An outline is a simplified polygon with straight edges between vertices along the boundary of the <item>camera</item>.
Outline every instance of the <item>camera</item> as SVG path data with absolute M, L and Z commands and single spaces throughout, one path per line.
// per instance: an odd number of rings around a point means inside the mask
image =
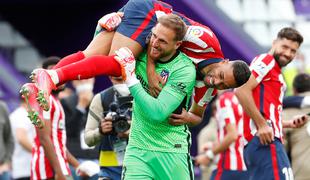
M 131 120 L 132 108 L 132 96 L 127 96 L 123 97 L 118 97 L 116 102 L 111 103 L 109 107 L 109 112 L 111 112 L 112 116 L 112 126 L 113 128 L 112 133 L 121 133 L 126 132 L 130 127 L 130 123 L 129 125 L 128 121 Z

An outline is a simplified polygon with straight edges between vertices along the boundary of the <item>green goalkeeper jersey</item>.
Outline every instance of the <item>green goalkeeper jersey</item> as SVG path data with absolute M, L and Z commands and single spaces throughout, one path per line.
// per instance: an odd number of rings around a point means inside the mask
M 144 51 L 136 61 L 136 75 L 140 82 L 140 83 L 130 87 L 130 92 L 134 98 L 132 122 L 129 142 L 128 146 L 153 151 L 167 152 L 184 153 L 188 153 L 191 142 L 191 136 L 187 125 L 173 126 L 168 123 L 169 116 L 177 109 L 184 100 L 186 101 L 186 110 L 190 100 L 195 82 L 196 74 L 195 68 L 191 60 L 187 56 L 180 52 L 179 52 L 167 62 L 156 62 L 156 72 L 162 76 L 166 83 L 162 90 L 157 98 L 155 98 L 148 94 L 148 83 L 146 70 L 147 62 L 147 55 Z

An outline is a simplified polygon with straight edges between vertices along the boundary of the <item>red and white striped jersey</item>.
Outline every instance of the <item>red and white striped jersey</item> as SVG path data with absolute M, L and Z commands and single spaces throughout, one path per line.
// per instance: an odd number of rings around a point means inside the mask
M 51 126 L 51 132 L 50 137 L 52 142 L 54 146 L 54 150 L 57 156 L 60 165 L 64 175 L 71 175 L 68 163 L 66 153 L 67 152 L 66 145 L 65 115 L 61 104 L 59 100 L 52 96 L 50 96 L 50 111 L 44 111 L 43 116 L 45 120 L 50 120 Z M 35 180 L 38 179 L 45 179 L 54 177 L 54 172 L 50 163 L 44 152 L 43 146 L 41 145 L 39 137 L 38 132 L 36 132 L 35 142 L 32 151 L 31 174 L 31 179 Z
M 268 121 L 271 123 L 275 137 L 276 137 L 282 140 L 282 122 L 281 118 L 282 108 L 282 100 L 286 89 L 286 85 L 283 77 L 281 73 L 281 69 L 272 55 L 266 54 L 262 54 L 256 57 L 255 57 L 250 66 L 251 71 L 256 80 L 259 84 L 253 89 L 252 93 L 256 106 L 264 117 L 266 121 Z M 257 132 L 257 128 L 253 120 L 244 112 L 244 134 L 246 143 L 250 141 Z
M 218 133 L 218 141 L 221 143 L 227 134 L 225 127 L 229 124 L 233 124 L 237 127 L 238 133 L 238 137 L 236 141 L 230 145 L 226 151 L 221 153 L 219 158 L 218 169 L 223 168 L 226 170 L 235 170 L 244 171 L 246 170 L 246 166 L 243 159 L 243 150 L 244 146 L 242 138 L 243 134 L 243 112 L 242 107 L 238 101 L 237 97 L 235 96 L 233 92 L 224 92 L 219 98 L 216 102 L 216 112 L 215 117 L 217 121 Z
M 195 86 L 193 93 L 193 98 L 196 104 L 197 103 L 199 106 L 204 107 L 208 105 L 208 104 L 214 97 L 217 93 L 217 89 L 211 88 L 207 88 L 202 80 L 200 80 L 196 79 Z
M 184 17 L 183 20 L 185 19 L 186 24 L 188 25 L 188 29 L 182 43 L 181 47 L 181 51 L 187 55 L 195 64 L 199 64 L 200 63 L 207 60 L 211 60 L 212 61 L 216 59 L 220 60 L 220 61 L 224 59 L 224 56 L 222 52 L 220 44 L 216 36 L 209 27 L 203 25 L 188 18 Z
M 181 51 L 187 55 L 196 65 L 197 72 L 200 68 L 211 64 L 220 62 L 225 58 L 222 52 L 220 44 L 216 36 L 210 28 L 192 20 L 181 14 L 177 14 L 182 17 L 185 22 L 188 25 L 188 29 L 183 41 L 181 48 Z M 202 77 L 197 76 L 195 87 L 194 94 L 193 93 L 194 100 L 198 105 L 203 107 L 207 105 L 213 98 L 217 94 L 217 90 L 213 88 L 209 88 L 205 87 Z
M 222 52 L 220 44 L 216 36 L 210 28 L 192 20 L 180 13 L 173 11 L 172 13 L 177 15 L 182 18 L 188 27 L 186 34 L 181 45 L 180 50 L 190 58 L 196 66 L 197 71 L 199 71 L 200 67 L 204 67 L 208 65 L 213 63 L 217 63 L 223 60 L 224 56 Z M 195 87 L 194 94 L 193 93 L 194 101 L 200 106 L 205 107 L 213 98 L 217 94 L 217 90 L 213 88 L 206 88 L 203 81 L 203 77 L 197 76 Z M 168 12 L 163 13 L 157 13 L 157 18 L 164 14 Z

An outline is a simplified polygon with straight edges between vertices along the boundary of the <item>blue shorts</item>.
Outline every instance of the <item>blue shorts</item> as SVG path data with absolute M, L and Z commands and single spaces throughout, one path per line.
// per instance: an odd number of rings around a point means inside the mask
M 283 145 L 279 139 L 275 137 L 275 141 L 272 144 L 266 145 L 261 144 L 258 137 L 254 135 L 254 138 L 245 146 L 244 153 L 244 160 L 250 175 L 250 179 L 260 180 L 279 179 L 283 180 L 287 177 L 292 177 L 292 171 L 288 157 L 286 153 Z
M 232 170 L 228 170 L 222 169 L 224 170 L 217 170 L 217 169 L 213 171 L 212 172 L 210 179 L 211 180 L 248 180 L 249 178 L 249 176 L 248 171 L 242 171 Z
M 100 167 L 99 178 L 110 178 L 112 180 L 119 180 L 121 179 L 122 167 L 120 166 L 116 166 L 118 167 Z
M 157 23 L 156 11 L 162 11 L 166 13 L 171 13 L 172 7 L 166 3 L 155 0 L 129 0 L 125 6 L 118 11 L 124 12 L 124 16 L 121 23 L 116 31 L 123 35 L 132 39 L 140 44 L 144 49 L 146 46 L 146 42 L 150 33 L 152 29 Z

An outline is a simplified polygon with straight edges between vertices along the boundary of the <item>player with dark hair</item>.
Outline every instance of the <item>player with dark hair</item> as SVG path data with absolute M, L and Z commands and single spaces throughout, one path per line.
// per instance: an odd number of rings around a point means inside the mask
M 251 178 L 260 180 L 263 179 L 289 179 L 292 177 L 290 163 L 286 153 L 282 144 L 283 137 L 282 128 L 294 128 L 303 126 L 307 120 L 307 116 L 298 117 L 289 121 L 282 121 L 281 117 L 282 107 L 282 101 L 285 91 L 286 85 L 280 69 L 290 63 L 294 58 L 296 53 L 303 41 L 303 38 L 299 32 L 293 28 L 288 27 L 280 30 L 276 39 L 273 41 L 272 46 L 268 53 L 259 55 L 255 57 L 250 66 L 252 73 L 250 78 L 247 83 L 237 89 L 236 94 L 244 110 L 244 136 L 246 141 L 246 145 L 244 151 L 244 158 Z

